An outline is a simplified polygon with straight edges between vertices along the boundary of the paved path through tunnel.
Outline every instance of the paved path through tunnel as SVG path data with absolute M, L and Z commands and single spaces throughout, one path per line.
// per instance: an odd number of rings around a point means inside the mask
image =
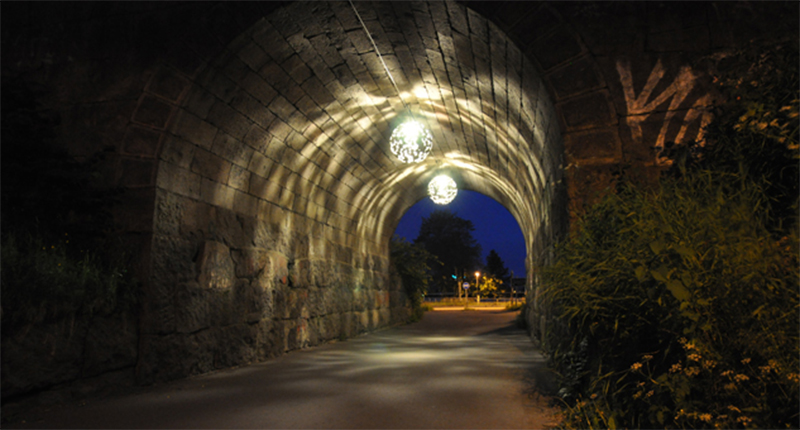
M 4 427 L 55 428 L 438 428 L 547 428 L 552 422 L 552 411 L 537 390 L 546 388 L 547 378 L 543 359 L 524 331 L 514 326 L 515 312 L 489 311 L 435 311 L 427 313 L 421 322 L 380 331 L 349 340 L 291 353 L 268 362 L 209 374 L 158 386 L 141 388 L 124 395 L 86 401 L 84 406 L 61 406 L 26 418 L 26 422 Z

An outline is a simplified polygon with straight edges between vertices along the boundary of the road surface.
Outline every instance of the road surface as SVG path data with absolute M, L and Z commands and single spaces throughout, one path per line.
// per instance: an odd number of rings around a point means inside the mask
M 129 393 L 62 406 L 27 414 L 25 421 L 4 425 L 5 428 L 430 428 L 546 428 L 553 425 L 554 412 L 539 393 L 550 389 L 551 383 L 542 358 L 524 332 L 514 326 L 515 312 L 489 311 L 433 311 L 426 314 L 421 322 L 376 332 L 348 340 L 290 353 L 269 362 L 216 372 L 166 384 L 134 389 Z

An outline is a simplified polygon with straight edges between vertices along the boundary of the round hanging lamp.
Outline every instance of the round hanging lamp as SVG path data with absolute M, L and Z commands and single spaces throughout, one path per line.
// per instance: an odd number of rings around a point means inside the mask
M 442 205 L 450 203 L 455 197 L 457 193 L 457 185 L 453 179 L 446 175 L 442 174 L 431 180 L 428 186 L 428 191 L 431 198 L 434 203 Z
M 390 148 L 392 153 L 405 163 L 419 162 L 424 160 L 430 152 L 432 147 L 432 134 L 422 124 L 414 120 L 403 123 L 394 130 L 390 138 Z

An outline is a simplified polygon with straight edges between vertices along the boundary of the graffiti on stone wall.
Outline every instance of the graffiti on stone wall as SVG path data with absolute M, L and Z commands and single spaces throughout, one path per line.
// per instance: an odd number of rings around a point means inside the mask
M 666 142 L 684 143 L 690 139 L 698 141 L 702 140 L 705 126 L 711 121 L 711 113 L 708 108 L 712 102 L 711 94 L 705 94 L 696 98 L 689 109 L 678 109 L 689 99 L 692 92 L 696 88 L 697 76 L 689 66 L 684 66 L 680 69 L 675 78 L 662 92 L 654 95 L 654 91 L 665 75 L 665 70 L 660 60 L 658 60 L 641 91 L 637 95 L 634 87 L 630 64 L 624 61 L 617 61 L 617 69 L 622 86 L 628 114 L 627 123 L 630 128 L 633 141 L 642 144 L 642 124 L 649 117 L 658 112 L 660 107 L 669 100 L 669 104 L 665 112 L 664 119 L 654 145 L 656 152 L 656 164 L 662 165 L 669 164 L 668 160 L 660 155 Z M 683 114 L 683 120 L 679 129 L 676 134 L 667 136 L 672 122 L 678 114 Z M 698 132 L 693 136 L 687 135 L 689 128 L 699 120 Z

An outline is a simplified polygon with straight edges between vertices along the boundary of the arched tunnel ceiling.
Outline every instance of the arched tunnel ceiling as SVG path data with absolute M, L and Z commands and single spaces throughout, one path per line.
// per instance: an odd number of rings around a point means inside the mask
M 495 25 L 461 5 L 449 2 L 359 2 L 355 4 L 400 90 L 398 95 L 349 2 L 295 2 L 263 18 L 233 40 L 224 52 L 199 74 L 172 128 L 175 139 L 168 140 L 162 152 L 158 186 L 182 194 L 195 194 L 207 202 L 268 219 L 270 211 L 289 211 L 337 229 L 362 251 L 381 253 L 403 213 L 427 194 L 427 183 L 437 172 L 448 171 L 462 188 L 480 192 L 502 203 L 517 218 L 529 246 L 547 214 L 551 198 L 542 194 L 560 179 L 563 149 L 554 110 L 534 66 Z M 406 165 L 389 153 L 388 137 L 393 129 L 407 116 L 404 104 L 434 133 L 433 153 L 422 163 Z

